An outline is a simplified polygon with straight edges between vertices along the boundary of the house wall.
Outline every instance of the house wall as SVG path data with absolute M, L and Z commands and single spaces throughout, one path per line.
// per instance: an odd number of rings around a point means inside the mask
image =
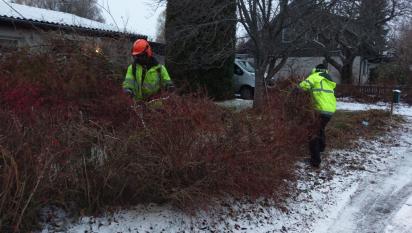
M 75 33 L 67 33 L 67 32 L 59 34 L 59 31 L 47 31 L 39 29 L 31 28 L 9 27 L 11 26 L 0 25 L 0 45 L 5 44 L 9 44 L 8 41 L 14 41 L 17 48 L 20 47 L 20 48 L 25 47 L 35 50 L 36 49 L 44 49 L 44 45 L 46 45 L 48 38 L 56 37 L 61 35 L 61 38 L 72 40 L 76 40 L 80 42 L 88 42 L 88 44 L 96 44 L 96 49 L 103 41 L 101 37 L 82 36 Z M 109 40 L 107 40 L 108 44 L 114 44 Z M 107 46 L 111 49 L 115 49 L 111 46 Z
M 287 59 L 288 60 L 281 70 L 276 74 L 276 78 L 283 78 L 293 76 L 300 76 L 304 77 L 308 76 L 314 67 L 319 64 L 323 63 L 325 57 L 292 57 Z M 353 68 L 354 84 L 359 84 L 357 83 L 363 84 L 367 83 L 369 75 L 369 69 L 367 60 L 363 59 L 364 58 L 358 56 L 355 60 Z M 339 84 L 341 80 L 339 72 L 331 65 L 328 66 L 330 73 L 333 80 Z M 337 57 L 332 57 L 337 60 Z
M 111 61 L 119 65 L 122 65 L 126 67 L 132 62 L 130 55 L 130 49 L 133 43 L 128 37 L 117 39 L 106 37 L 83 36 L 75 33 L 66 32 L 61 34 L 66 39 L 73 40 L 77 40 L 81 43 L 85 41 L 88 45 L 92 44 L 98 49 L 111 59 Z M 52 34 L 57 35 L 59 31 L 53 31 L 49 32 L 41 30 L 37 30 L 32 28 L 11 27 L 6 25 L 0 25 L 0 46 L 15 47 L 29 47 L 32 49 L 41 49 L 45 47 L 39 46 L 44 44 L 46 39 Z M 155 53 L 155 57 L 158 59 L 160 63 L 164 64 L 164 57 Z
M 18 29 L 11 27 L 3 25 L 0 25 L 0 45 L 12 45 L 9 43 L 15 43 L 15 45 L 19 47 L 26 46 L 26 45 L 33 46 L 40 43 L 41 39 L 38 33 L 37 34 L 34 30 L 24 29 Z

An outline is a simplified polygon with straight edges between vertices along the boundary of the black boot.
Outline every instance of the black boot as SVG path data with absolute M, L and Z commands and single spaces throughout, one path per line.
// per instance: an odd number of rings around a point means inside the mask
M 316 137 L 310 141 L 310 151 L 311 155 L 310 164 L 314 167 L 319 167 L 321 162 L 321 154 L 320 156 L 321 150 L 321 143 L 319 139 L 319 137 Z

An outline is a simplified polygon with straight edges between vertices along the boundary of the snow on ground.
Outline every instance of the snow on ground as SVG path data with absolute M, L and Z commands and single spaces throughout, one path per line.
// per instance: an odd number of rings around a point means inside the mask
M 358 186 L 347 203 L 340 208 L 335 209 L 336 216 L 321 219 L 316 225 L 321 226 L 312 231 L 318 233 L 335 233 L 382 232 L 386 228 L 387 233 L 391 232 L 396 233 L 407 232 L 412 233 L 412 217 L 407 221 L 403 221 L 412 215 L 412 210 L 408 204 L 408 198 L 412 197 L 412 139 L 411 134 L 412 130 L 411 121 L 407 121 L 409 125 L 396 134 L 392 142 L 383 147 L 380 143 L 376 143 L 376 155 L 372 156 L 374 160 L 379 159 L 384 162 L 377 169 L 373 169 L 369 166 L 363 167 L 367 173 L 361 175 L 359 181 L 354 182 Z
M 371 104 L 355 102 L 349 98 L 339 98 L 337 102 L 337 110 L 356 111 L 364 111 L 373 109 L 380 110 L 385 110 L 390 111 L 390 103 L 379 102 L 377 103 Z M 235 99 L 219 102 L 217 102 L 218 105 L 224 107 L 232 109 L 239 111 L 253 107 L 253 100 Z M 403 115 L 403 116 L 412 117 L 412 110 L 411 106 L 404 103 L 400 103 L 398 104 L 394 104 L 394 114 Z
M 238 111 L 254 107 L 253 106 L 253 100 L 235 99 L 231 99 L 233 100 L 229 100 L 220 102 L 216 102 L 216 104 L 220 106 Z
M 390 223 L 385 229 L 385 233 L 405 233 L 412 232 L 412 196 L 411 196 L 394 217 Z
M 230 200 L 222 201 L 218 207 L 211 209 L 208 213 L 200 212 L 193 216 L 188 215 L 169 206 L 150 205 L 146 206 L 137 206 L 128 210 L 124 210 L 98 217 L 83 217 L 79 220 L 73 220 L 65 217 L 55 220 L 53 224 L 45 224 L 43 233 L 60 231 L 72 233 L 79 232 L 98 233 L 115 232 L 264 232 L 329 233 L 340 232 L 348 233 L 352 232 L 363 233 L 369 232 L 402 233 L 412 233 L 412 136 L 412 120 L 408 119 L 404 126 L 391 132 L 387 135 L 372 141 L 359 140 L 355 148 L 351 150 L 343 150 L 327 151 L 324 155 L 324 161 L 320 170 L 314 170 L 303 163 L 296 164 L 296 171 L 301 178 L 298 182 L 298 193 L 287 201 L 286 209 L 277 207 L 269 200 L 262 199 L 255 202 Z M 356 110 L 356 108 L 366 109 L 364 104 L 347 103 L 340 105 L 341 110 Z M 399 113 L 412 117 L 412 108 L 406 106 Z M 372 109 L 380 109 L 381 105 L 366 105 Z
M 391 105 L 390 107 L 390 103 L 379 102 L 374 104 L 360 103 L 354 102 L 350 99 L 346 98 L 340 98 L 342 99 L 338 99 L 337 105 L 337 109 L 340 110 L 361 111 L 372 110 L 370 109 L 385 110 L 390 111 Z M 404 103 L 400 103 L 398 104 L 394 104 L 394 114 L 402 115 L 405 116 L 412 117 L 412 113 L 411 106 L 408 105 Z

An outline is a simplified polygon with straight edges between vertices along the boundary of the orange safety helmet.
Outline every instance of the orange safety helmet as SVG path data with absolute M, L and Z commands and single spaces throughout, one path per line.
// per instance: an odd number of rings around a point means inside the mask
M 148 57 L 152 57 L 153 55 L 152 49 L 151 48 L 147 40 L 143 39 L 139 39 L 135 41 L 132 48 L 132 54 L 133 56 L 142 54 L 146 53 Z

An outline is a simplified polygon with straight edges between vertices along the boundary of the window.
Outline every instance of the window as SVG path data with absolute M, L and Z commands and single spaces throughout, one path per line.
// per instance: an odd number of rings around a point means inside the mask
M 250 73 L 255 73 L 255 70 L 251 63 L 247 62 L 249 61 L 243 60 L 238 60 L 239 65 L 245 70 Z
M 365 59 L 363 62 L 363 75 L 368 75 L 369 69 L 368 62 L 369 61 Z
M 234 74 L 239 75 L 243 75 L 244 72 L 243 71 L 239 66 L 235 64 L 234 67 Z
M 317 32 L 313 32 L 313 31 L 311 32 L 306 32 L 305 35 L 305 40 L 308 41 L 319 41 L 319 34 Z
M 0 38 L 0 48 L 8 49 L 12 49 L 17 48 L 18 43 L 17 39 L 5 38 Z
M 282 31 L 282 43 L 289 43 L 293 42 L 296 38 L 296 33 L 294 29 L 288 28 L 284 28 Z
M 282 43 L 286 43 L 290 42 L 288 39 L 288 28 L 284 28 L 282 31 Z

